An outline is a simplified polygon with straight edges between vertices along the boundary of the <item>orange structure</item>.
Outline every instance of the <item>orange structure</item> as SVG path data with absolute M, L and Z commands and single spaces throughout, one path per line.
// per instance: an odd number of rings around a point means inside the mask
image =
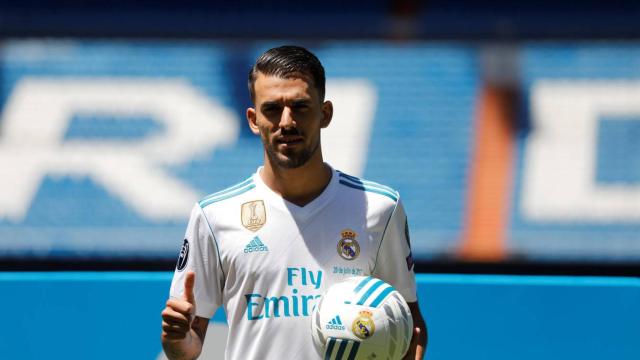
M 505 240 L 509 217 L 510 196 L 513 176 L 512 171 L 514 148 L 513 124 L 511 119 L 512 99 L 511 93 L 507 90 L 489 86 L 484 88 L 480 97 L 478 109 L 475 121 L 475 136 L 471 163 L 469 189 L 467 196 L 465 227 L 460 254 L 463 260 L 474 261 L 498 261 L 504 259 L 506 254 L 505 247 Z

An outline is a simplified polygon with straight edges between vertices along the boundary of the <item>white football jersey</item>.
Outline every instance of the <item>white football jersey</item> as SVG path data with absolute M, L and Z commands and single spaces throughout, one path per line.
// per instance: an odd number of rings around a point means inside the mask
M 355 275 L 373 275 L 394 286 L 408 302 L 416 302 L 416 288 L 405 214 L 397 192 L 390 188 L 333 170 L 330 183 L 318 197 L 303 207 L 288 202 L 264 184 L 258 172 L 244 182 L 204 198 L 193 208 L 170 291 L 171 297 L 182 298 L 184 290 L 184 276 L 189 269 L 196 272 L 195 290 L 196 316 L 211 318 L 219 306 L 224 307 L 229 327 L 229 334 L 226 350 L 226 359 L 318 359 L 312 341 L 310 316 L 321 295 L 331 284 Z

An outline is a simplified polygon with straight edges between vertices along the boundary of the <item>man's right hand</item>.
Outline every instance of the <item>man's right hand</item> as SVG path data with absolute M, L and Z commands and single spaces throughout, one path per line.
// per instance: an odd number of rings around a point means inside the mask
M 195 359 L 200 355 L 208 324 L 208 319 L 195 316 L 196 303 L 194 293 L 195 274 L 192 270 L 186 273 L 184 286 L 185 290 L 182 299 L 169 299 L 166 304 L 165 308 L 162 312 L 162 333 L 161 338 L 164 351 L 168 358 L 174 360 L 180 360 Z
M 189 271 L 186 275 L 184 286 L 185 289 L 183 299 L 170 299 L 166 302 L 166 306 L 162 313 L 162 342 L 176 340 L 181 340 L 190 335 L 191 325 L 194 318 L 196 304 L 194 294 L 195 272 Z

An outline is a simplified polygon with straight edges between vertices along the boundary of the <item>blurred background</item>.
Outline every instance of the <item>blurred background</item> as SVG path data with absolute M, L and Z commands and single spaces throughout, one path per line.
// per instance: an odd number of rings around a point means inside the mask
M 243 180 L 262 163 L 261 141 L 249 132 L 243 115 L 250 102 L 246 82 L 248 69 L 263 50 L 286 43 L 306 46 L 322 60 L 327 74 L 327 98 L 335 104 L 335 119 L 322 136 L 326 160 L 342 171 L 388 185 L 399 190 L 408 214 L 417 272 L 444 275 L 421 278 L 436 299 L 475 297 L 466 290 L 475 277 L 449 278 L 453 274 L 556 275 L 551 281 L 584 289 L 586 283 L 627 292 L 617 297 L 611 293 L 575 295 L 586 311 L 574 313 L 572 330 L 557 325 L 558 335 L 572 333 L 576 342 L 592 335 L 600 349 L 586 348 L 579 358 L 637 358 L 640 350 L 626 340 L 640 332 L 640 318 L 627 311 L 640 300 L 640 89 L 640 1 L 507 1 L 371 0 L 366 2 L 224 1 L 26 0 L 0 3 L 0 265 L 0 281 L 8 293 L 27 292 L 34 314 L 15 313 L 14 321 L 25 326 L 69 305 L 59 291 L 84 298 L 83 317 L 112 302 L 100 293 L 124 295 L 137 290 L 141 308 L 154 295 L 149 317 L 154 326 L 147 340 L 158 354 L 159 317 L 192 205 L 203 196 Z M 601 313 L 611 340 L 578 331 L 593 305 L 620 313 Z M 486 303 L 463 314 L 477 324 L 495 321 L 496 317 L 475 319 L 492 306 L 499 312 L 508 307 L 492 298 L 494 277 L 485 278 Z M 511 303 L 554 300 L 558 293 L 517 291 Z M 60 340 L 45 333 L 31 336 L 32 353 L 8 358 L 42 358 L 36 345 L 48 340 L 54 348 Z M 450 304 L 434 302 L 425 311 L 435 322 L 451 320 Z M 470 358 L 463 353 L 454 356 L 436 344 L 435 359 Z M 11 355 L 18 335 L 0 341 L 0 350 Z M 475 342 L 476 358 L 501 358 L 491 346 L 484 357 Z M 564 343 L 542 343 L 541 349 L 574 349 Z M 534 338 L 545 332 L 534 326 L 522 336 Z M 611 281 L 588 283 L 595 276 L 619 276 Z M 103 344 L 86 343 L 87 350 L 108 345 L 108 326 Z M 540 316 L 549 322 L 549 307 L 540 305 Z M 522 278 L 505 277 L 521 290 Z M 58 297 L 62 307 L 41 305 Z M 505 358 L 529 357 L 504 350 Z M 151 358 L 131 353 L 123 358 Z M 456 344 L 455 336 L 441 339 Z
M 331 0 L 306 4 L 290 1 L 250 1 L 235 3 L 216 1 L 30 1 L 2 4 L 0 10 L 0 162 L 2 191 L 0 198 L 0 257 L 7 267 L 18 269 L 62 267 L 172 269 L 191 206 L 203 196 L 242 180 L 261 163 L 261 144 L 248 130 L 243 113 L 250 103 L 246 87 L 247 71 L 259 54 L 270 47 L 288 43 L 302 44 L 313 50 L 325 64 L 328 80 L 328 98 L 336 103 L 336 119 L 323 138 L 327 160 L 343 171 L 389 185 L 400 191 L 409 215 L 415 259 L 425 271 L 637 274 L 640 267 L 640 48 L 639 3 L 631 1 L 583 1 L 578 5 L 540 1 L 478 3 L 471 1 L 374 0 L 363 3 Z

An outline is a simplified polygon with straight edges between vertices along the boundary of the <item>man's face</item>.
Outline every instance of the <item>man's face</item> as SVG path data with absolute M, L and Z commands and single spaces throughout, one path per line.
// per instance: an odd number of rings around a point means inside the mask
M 255 108 L 247 109 L 247 117 L 251 128 L 255 135 L 260 135 L 266 152 L 273 165 L 285 168 L 297 168 L 307 163 L 320 149 L 320 129 L 328 126 L 332 115 L 332 106 L 330 102 L 322 102 L 317 91 L 309 80 L 300 77 L 284 78 L 269 76 L 259 73 L 254 84 L 255 96 Z

